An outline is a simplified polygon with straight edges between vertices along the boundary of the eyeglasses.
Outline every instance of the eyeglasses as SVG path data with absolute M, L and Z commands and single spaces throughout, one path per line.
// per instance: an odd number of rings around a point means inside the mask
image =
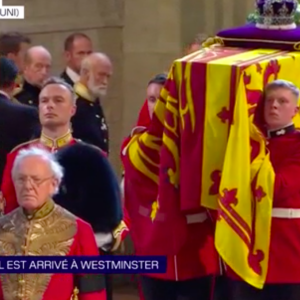
M 29 176 L 19 177 L 15 179 L 15 183 L 20 186 L 23 186 L 27 184 L 28 183 L 33 186 L 38 187 L 40 186 L 47 181 L 54 178 L 53 177 L 53 176 L 48 177 L 43 179 L 36 178 Z

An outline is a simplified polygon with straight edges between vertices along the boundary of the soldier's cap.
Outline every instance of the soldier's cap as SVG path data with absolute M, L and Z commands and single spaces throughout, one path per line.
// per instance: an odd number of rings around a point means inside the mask
M 159 74 L 158 74 L 153 77 L 149 82 L 148 85 L 152 84 L 153 83 L 164 85 L 167 80 L 167 74 L 163 73 Z

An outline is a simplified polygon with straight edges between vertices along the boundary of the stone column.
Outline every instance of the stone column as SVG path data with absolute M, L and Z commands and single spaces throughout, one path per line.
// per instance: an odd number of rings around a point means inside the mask
M 162 1 L 158 0 L 129 0 L 125 2 L 123 41 L 123 56 L 124 60 L 123 65 L 123 123 L 122 132 L 124 136 L 128 134 L 131 128 L 136 121 L 140 109 L 145 99 L 146 86 L 151 77 L 160 72 L 168 71 L 173 60 L 178 57 L 181 50 L 181 28 L 180 5 L 180 0 L 166 0 Z

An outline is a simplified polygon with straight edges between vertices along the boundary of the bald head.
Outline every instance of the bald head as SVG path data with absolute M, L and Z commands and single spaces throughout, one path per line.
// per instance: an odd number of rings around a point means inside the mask
M 32 46 L 34 47 L 30 47 L 25 54 L 25 62 L 28 63 L 29 63 L 36 58 L 40 57 L 44 57 L 50 60 L 51 62 L 51 55 L 50 53 L 45 47 L 41 46 Z
M 41 86 L 43 83 L 49 76 L 51 65 L 52 60 L 50 52 L 46 48 L 42 46 L 33 46 L 27 50 L 25 55 L 24 68 L 24 77 L 27 81 L 33 85 L 37 86 Z
M 112 64 L 110 58 L 106 54 L 102 53 L 93 53 L 88 56 L 82 61 L 80 74 L 81 78 L 81 82 L 88 88 L 90 93 L 97 98 L 106 96 L 109 80 L 112 75 Z

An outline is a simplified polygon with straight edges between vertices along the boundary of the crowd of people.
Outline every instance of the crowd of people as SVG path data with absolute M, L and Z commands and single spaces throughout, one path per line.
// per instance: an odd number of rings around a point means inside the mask
M 94 51 L 92 40 L 83 33 L 75 33 L 67 37 L 64 44 L 65 67 L 60 76 L 51 77 L 52 55 L 43 45 L 33 46 L 30 38 L 18 32 L 8 32 L 0 35 L 0 104 L 2 113 L 0 117 L 0 179 L 1 183 L 0 206 L 0 213 L 5 216 L 0 229 L 0 255 L 81 255 L 110 254 L 117 250 L 129 231 L 129 223 L 128 213 L 124 213 L 118 179 L 108 160 L 109 150 L 109 132 L 103 108 L 101 103 L 106 95 L 112 71 L 112 63 L 106 54 Z M 0 281 L 0 299 L 33 299 L 33 296 L 42 299 L 70 299 L 71 295 L 85 299 L 113 299 L 111 276 L 76 276 L 74 283 L 71 277 L 44 276 L 40 283 L 45 288 L 27 289 L 38 278 L 19 276 L 13 278 L 6 274 Z M 142 127 L 149 123 L 158 96 L 167 78 L 166 74 L 159 74 L 149 81 L 147 89 L 147 100 L 140 118 Z M 64 279 L 65 289 L 63 293 L 56 285 Z M 8 228 L 15 232 L 14 237 L 6 238 Z M 44 239 L 45 234 L 49 235 L 53 241 Z M 34 235 L 36 243 L 30 242 Z M 37 230 L 26 231 L 29 227 Z
M 267 85 L 255 113 L 255 119 L 268 140 L 268 149 L 275 174 L 274 206 L 277 210 L 273 220 L 269 258 L 269 269 L 263 289 L 256 289 L 243 280 L 221 260 L 215 248 L 214 239 L 217 212 L 204 208 L 197 212 L 182 216 L 173 211 L 172 202 L 165 204 L 164 210 L 155 213 L 155 223 L 152 214 L 158 195 L 157 180 L 147 180 L 143 173 L 134 166 L 132 157 L 140 155 L 144 151 L 159 151 L 160 139 L 147 142 L 147 132 L 162 131 L 164 120 L 159 114 L 157 107 L 165 105 L 163 95 L 171 81 L 165 73 L 158 74 L 149 80 L 146 91 L 146 99 L 140 111 L 136 125 L 124 140 L 120 153 L 124 169 L 121 189 L 117 177 L 108 160 L 109 152 L 109 131 L 102 105 L 112 74 L 112 63 L 106 54 L 94 51 L 91 39 L 83 33 L 72 34 L 65 40 L 64 49 L 66 65 L 60 77 L 51 77 L 52 57 L 44 46 L 32 46 L 29 38 L 17 32 L 10 32 L 0 35 L 0 174 L 1 186 L 0 209 L 0 255 L 66 255 L 107 255 L 117 250 L 130 231 L 136 255 L 167 255 L 167 271 L 163 274 L 141 274 L 139 283 L 141 300 L 298 300 L 300 296 L 299 273 L 293 264 L 297 260 L 299 245 L 296 238 L 299 214 L 298 200 L 300 189 L 297 174 L 300 169 L 300 136 L 293 123 L 293 118 L 298 112 L 299 90 L 293 83 L 278 79 Z M 19 299 L 54 299 L 113 300 L 111 277 L 102 275 L 42 274 L 0 274 L 0 300 Z M 145 163 L 154 170 L 158 169 L 157 159 L 149 160 L 144 156 Z M 199 50 L 201 43 L 197 40 L 186 50 L 190 53 Z M 178 235 L 174 240 L 170 234 L 171 231 Z M 289 225 L 284 225 L 287 218 L 291 219 Z M 153 231 L 157 234 L 153 244 Z
M 129 228 L 123 220 L 122 202 L 118 179 L 108 160 L 109 150 L 108 128 L 101 103 L 106 94 L 112 71 L 112 63 L 106 54 L 94 51 L 91 39 L 83 33 L 72 34 L 65 41 L 64 50 L 66 65 L 61 75 L 56 77 L 51 76 L 52 56 L 44 46 L 32 46 L 29 38 L 18 32 L 10 32 L 0 35 L 0 104 L 2 112 L 0 119 L 0 172 L 1 186 L 0 209 L 3 216 L 0 231 L 0 255 L 99 255 L 110 254 L 118 249 Z M 6 274 L 1 277 L 0 299 L 69 299 L 73 297 L 83 299 L 112 299 L 112 284 L 109 276 L 92 276 L 38 275 L 13 275 Z

